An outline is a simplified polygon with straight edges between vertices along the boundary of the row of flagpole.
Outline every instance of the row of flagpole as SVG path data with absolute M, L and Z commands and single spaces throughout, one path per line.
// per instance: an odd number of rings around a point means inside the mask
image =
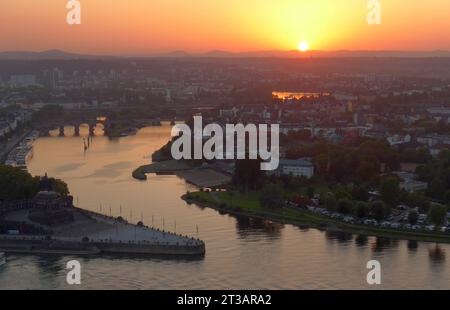
M 103 213 L 103 206 L 100 202 L 99 209 L 99 214 L 108 215 Z M 174 221 L 174 233 L 178 232 L 177 231 L 177 223 L 175 219 Z M 165 230 L 165 219 L 166 218 L 162 217 L 162 222 L 163 230 Z M 122 205 L 120 205 L 119 210 L 119 216 L 122 216 Z M 110 205 L 109 208 L 109 216 L 112 217 L 112 209 Z M 130 222 L 132 222 L 132 215 L 133 217 L 132 209 L 130 209 Z M 196 225 L 196 233 L 198 237 L 199 231 L 199 227 L 200 226 Z M 141 222 L 144 223 L 144 219 L 143 212 L 141 212 Z M 152 215 L 152 223 L 151 227 L 154 227 L 154 215 Z M 78 196 L 77 198 L 77 207 L 78 205 Z

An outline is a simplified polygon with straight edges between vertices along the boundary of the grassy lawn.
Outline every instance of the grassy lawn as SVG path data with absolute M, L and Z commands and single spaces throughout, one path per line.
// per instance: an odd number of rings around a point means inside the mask
M 218 198 L 229 206 L 233 208 L 238 208 L 254 210 L 262 210 L 259 200 L 259 194 L 255 192 L 251 192 L 247 194 L 242 193 L 238 192 L 216 192 Z
M 261 206 L 259 199 L 259 192 L 253 192 L 246 193 L 234 192 L 215 192 L 211 193 L 207 192 L 196 192 L 188 194 L 187 198 L 194 200 L 207 205 L 222 208 L 224 207 L 231 210 L 240 211 L 257 216 L 259 215 L 281 220 L 289 220 L 294 222 L 314 224 L 317 225 L 324 222 L 325 218 L 319 217 L 303 210 L 298 210 L 287 208 L 265 208 Z
M 265 209 L 261 207 L 259 199 L 259 192 L 254 191 L 250 191 L 247 193 L 242 193 L 237 191 L 235 192 L 215 192 L 211 194 L 207 192 L 196 192 L 189 194 L 193 197 L 208 200 L 206 201 L 214 203 L 218 201 L 211 199 L 211 195 L 215 195 L 220 201 L 220 202 L 225 203 L 228 207 L 237 208 L 275 212 L 278 210 L 276 209 Z M 286 197 L 291 197 L 300 194 L 306 196 L 307 194 L 307 188 L 305 187 L 298 191 L 293 191 L 285 190 L 284 193 Z M 325 186 L 313 186 L 316 194 L 324 194 L 329 192 L 329 188 Z M 291 210 L 295 212 L 297 210 Z
M 187 193 L 187 197 L 192 199 L 210 204 L 215 204 L 215 202 L 212 196 L 207 192 L 193 192 L 188 194 Z

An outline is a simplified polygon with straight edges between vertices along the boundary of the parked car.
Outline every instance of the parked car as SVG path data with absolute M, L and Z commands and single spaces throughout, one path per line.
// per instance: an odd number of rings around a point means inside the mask
M 354 222 L 354 218 L 351 216 L 347 216 L 343 218 L 343 221 L 347 223 L 352 223 Z
M 387 228 L 391 226 L 391 222 L 387 221 L 384 221 L 380 223 L 380 226 L 384 228 Z
M 394 229 L 398 229 L 401 228 L 401 224 L 399 223 L 392 223 L 390 226 L 390 228 Z

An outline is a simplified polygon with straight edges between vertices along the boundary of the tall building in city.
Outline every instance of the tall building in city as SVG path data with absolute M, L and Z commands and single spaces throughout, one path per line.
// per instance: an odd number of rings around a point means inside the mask
M 44 85 L 49 88 L 52 89 L 58 88 L 60 86 L 60 82 L 63 78 L 63 72 L 57 68 L 54 68 L 49 70 L 45 70 L 43 74 L 44 78 Z

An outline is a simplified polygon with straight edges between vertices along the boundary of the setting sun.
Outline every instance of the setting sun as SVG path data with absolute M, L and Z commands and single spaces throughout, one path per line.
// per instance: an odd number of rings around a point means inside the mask
M 301 41 L 298 45 L 298 50 L 302 52 L 305 52 L 309 50 L 309 44 L 307 42 L 303 41 Z

